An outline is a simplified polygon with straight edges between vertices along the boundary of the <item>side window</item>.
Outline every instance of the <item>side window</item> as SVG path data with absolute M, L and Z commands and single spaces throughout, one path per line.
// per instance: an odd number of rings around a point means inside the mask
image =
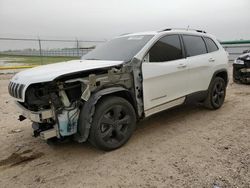
M 181 44 L 178 35 L 169 35 L 162 38 L 154 44 L 154 46 L 150 49 L 149 54 L 149 61 L 152 62 L 162 62 L 180 59 L 183 58 Z
M 208 51 L 209 52 L 213 52 L 218 50 L 218 47 L 212 39 L 207 37 L 204 37 L 204 39 L 206 43 Z
M 183 39 L 187 54 L 188 57 L 198 55 L 207 53 L 206 47 L 203 38 L 199 36 L 183 35 Z

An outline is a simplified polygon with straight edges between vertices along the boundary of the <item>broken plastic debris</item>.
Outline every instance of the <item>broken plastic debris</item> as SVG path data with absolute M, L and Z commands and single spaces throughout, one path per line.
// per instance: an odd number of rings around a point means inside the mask
M 23 131 L 20 129 L 15 129 L 10 131 L 12 132 L 10 133 L 18 133 Z

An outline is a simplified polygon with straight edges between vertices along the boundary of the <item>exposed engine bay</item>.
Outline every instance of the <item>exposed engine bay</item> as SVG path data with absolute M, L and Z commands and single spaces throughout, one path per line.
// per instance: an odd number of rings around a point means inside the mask
M 106 88 L 114 87 L 119 87 L 127 90 L 133 93 L 133 76 L 128 67 L 124 66 L 119 68 L 112 68 L 94 71 L 95 75 L 89 72 L 79 73 L 60 77 L 51 82 L 33 84 L 28 87 L 25 94 L 25 98 L 24 102 L 16 102 L 29 112 L 33 114 L 24 114 L 19 117 L 20 122 L 21 121 L 27 118 L 31 119 L 33 122 L 34 136 L 40 136 L 46 140 L 54 137 L 61 138 L 68 136 L 74 135 L 74 138 L 81 143 L 87 139 L 86 132 L 86 128 L 83 127 L 81 121 L 85 121 L 78 117 L 86 105 L 93 111 L 91 108 L 94 104 L 93 100 L 89 101 L 90 97 L 95 93 Z M 32 118 L 35 113 L 38 117 Z M 83 116 L 83 118 L 88 119 L 87 116 Z M 89 113 L 85 110 L 83 113 Z M 88 117 L 91 118 L 91 113 Z M 94 99 L 94 100 L 98 100 L 98 98 Z M 85 134 L 83 139 L 83 135 Z

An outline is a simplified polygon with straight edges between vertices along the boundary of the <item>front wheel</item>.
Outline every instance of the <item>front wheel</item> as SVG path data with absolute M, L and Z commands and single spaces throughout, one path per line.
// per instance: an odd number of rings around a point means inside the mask
M 104 98 L 97 104 L 90 132 L 89 138 L 89 142 L 96 147 L 107 151 L 116 149 L 120 147 L 126 143 L 131 136 L 134 130 L 136 123 L 136 116 L 135 111 L 132 105 L 126 100 L 120 97 L 112 96 Z
M 224 80 L 220 77 L 215 77 L 217 78 L 213 79 L 209 87 L 208 94 L 204 104 L 205 106 L 206 107 L 210 109 L 219 109 L 223 104 L 225 99 L 226 93 L 226 84 Z

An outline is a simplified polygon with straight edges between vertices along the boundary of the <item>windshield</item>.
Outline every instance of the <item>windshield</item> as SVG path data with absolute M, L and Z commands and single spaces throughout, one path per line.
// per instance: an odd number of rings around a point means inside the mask
M 135 35 L 137 36 L 132 36 L 122 37 L 116 38 L 98 47 L 92 51 L 82 57 L 82 59 L 91 60 L 103 60 L 124 61 L 128 61 L 132 59 L 142 48 L 153 36 L 154 35 Z

